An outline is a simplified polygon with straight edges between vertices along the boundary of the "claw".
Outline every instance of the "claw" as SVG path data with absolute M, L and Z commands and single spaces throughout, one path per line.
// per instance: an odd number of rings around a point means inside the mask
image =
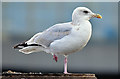
M 57 63 L 58 59 L 58 58 L 54 53 L 53 58 Z

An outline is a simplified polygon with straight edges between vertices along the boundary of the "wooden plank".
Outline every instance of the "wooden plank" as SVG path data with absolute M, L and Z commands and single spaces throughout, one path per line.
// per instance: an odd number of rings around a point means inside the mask
M 95 76 L 95 74 L 83 74 L 73 73 L 69 74 L 55 73 L 49 73 L 47 74 L 4 74 L 2 75 L 2 79 L 97 79 Z

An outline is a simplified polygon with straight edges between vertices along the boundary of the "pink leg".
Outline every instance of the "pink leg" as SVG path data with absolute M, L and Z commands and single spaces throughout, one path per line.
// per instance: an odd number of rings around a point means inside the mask
M 67 69 L 67 56 L 65 56 L 64 65 L 64 74 L 68 74 Z
M 58 59 L 58 58 L 54 53 L 53 58 L 57 63 Z

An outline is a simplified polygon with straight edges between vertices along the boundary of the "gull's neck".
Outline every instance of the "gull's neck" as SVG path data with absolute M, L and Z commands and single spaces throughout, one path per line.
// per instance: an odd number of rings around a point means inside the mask
M 78 25 L 78 26 L 82 23 L 87 22 L 85 21 L 89 21 L 89 19 L 87 19 L 83 16 L 78 16 L 78 14 L 74 14 L 73 12 L 72 19 L 72 24 L 74 25 Z
M 74 25 L 78 25 L 78 26 L 82 23 L 90 21 L 88 20 L 77 18 L 72 18 L 72 24 Z

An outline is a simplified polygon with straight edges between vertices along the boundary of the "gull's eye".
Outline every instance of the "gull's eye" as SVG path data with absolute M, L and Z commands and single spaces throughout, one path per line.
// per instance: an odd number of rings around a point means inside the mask
M 82 11 L 87 14 L 88 12 L 89 14 L 89 12 L 85 10 L 86 11 Z

